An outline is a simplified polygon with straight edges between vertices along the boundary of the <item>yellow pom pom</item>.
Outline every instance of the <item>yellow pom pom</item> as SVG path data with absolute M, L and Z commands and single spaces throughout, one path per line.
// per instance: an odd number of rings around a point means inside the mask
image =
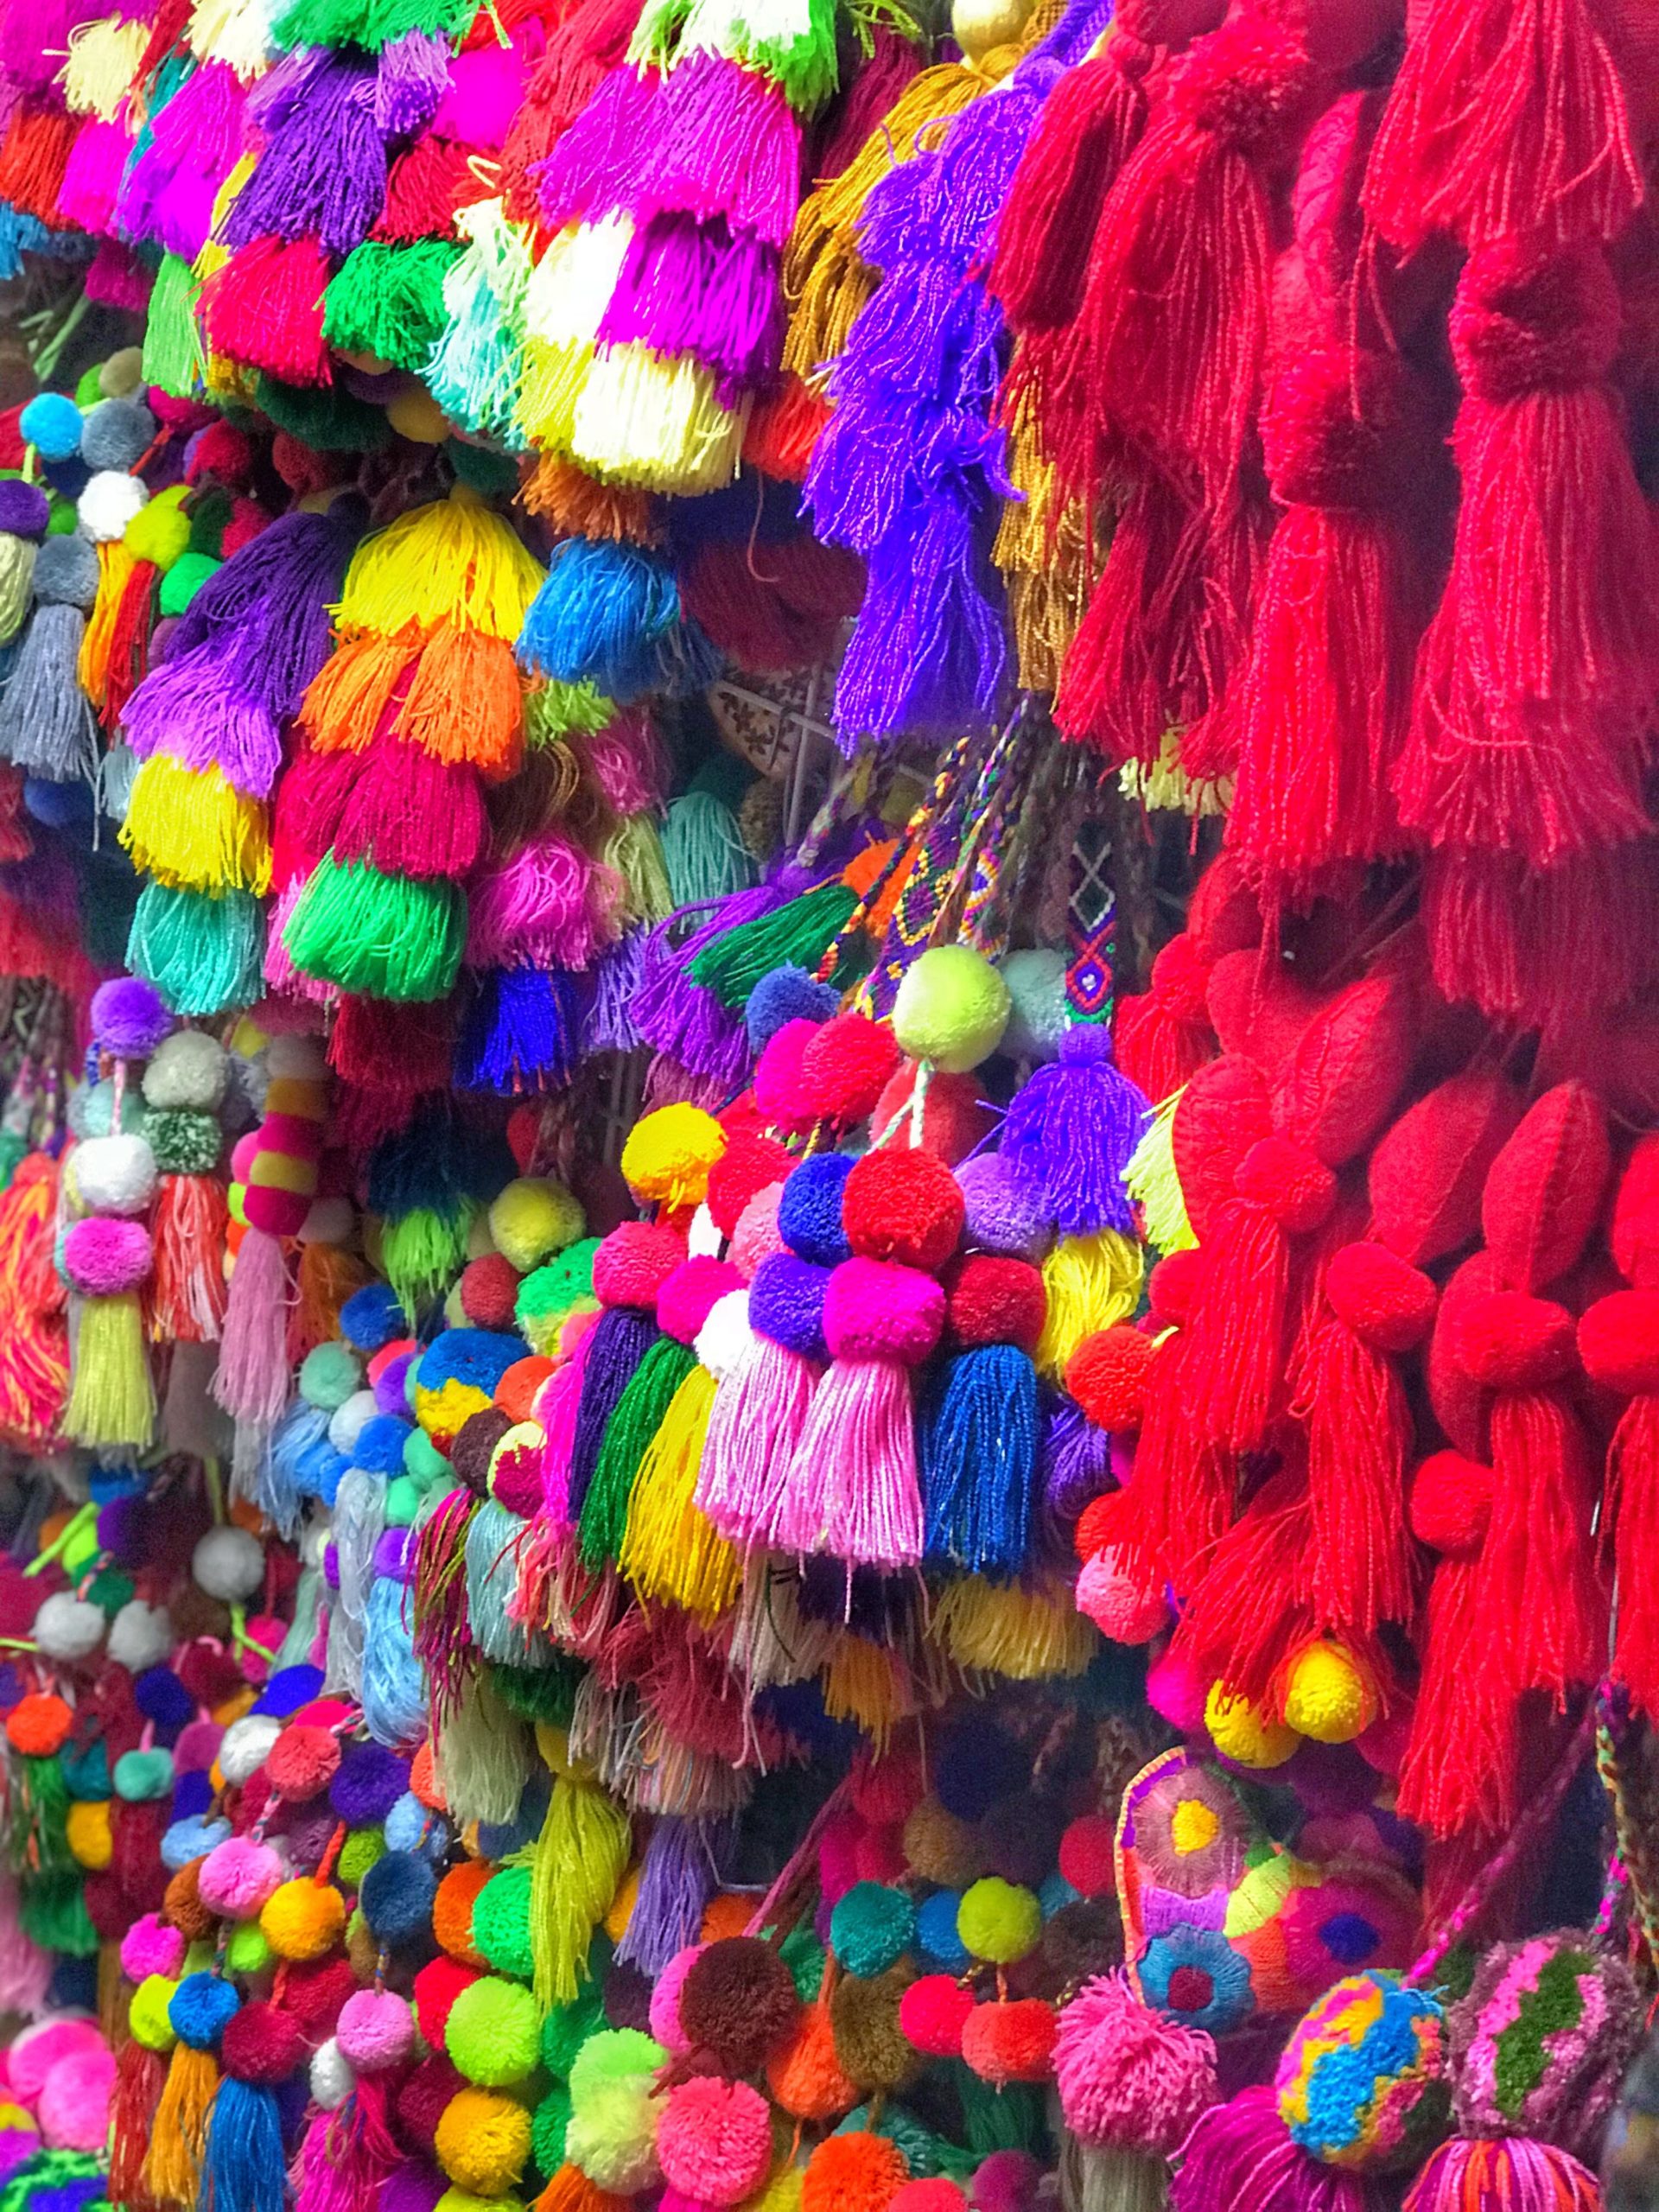
M 423 385 L 412 381 L 390 401 L 386 409 L 387 420 L 397 433 L 415 443 L 432 445 L 442 443 L 449 433 L 449 425 L 440 407 Z
M 1211 1688 L 1205 1701 L 1205 1721 L 1218 1753 L 1239 1764 L 1260 1770 L 1279 1766 L 1292 1756 L 1300 1739 L 1296 1731 L 1275 1720 L 1245 1699 L 1229 1695 L 1218 1682 Z
M 1008 1020 L 1012 1001 L 1005 981 L 982 954 L 966 945 L 945 944 L 926 950 L 906 971 L 893 1005 L 892 1027 L 906 1054 L 945 1072 L 962 1073 L 976 1067 L 998 1049 Z
M 343 1897 L 331 1885 L 298 1878 L 282 1884 L 265 1902 L 257 1923 L 270 1948 L 278 1957 L 296 1961 L 317 1959 L 337 1946 L 345 1928 L 346 1912 Z
M 521 2201 L 511 2194 L 488 2198 L 454 2186 L 443 2191 L 435 2212 L 524 2212 Z
M 90 1871 L 99 1871 L 109 1866 L 113 1852 L 109 1802 L 79 1801 L 70 1804 L 65 1824 L 66 1839 L 72 1855 L 79 1866 Z
M 130 2000 L 128 2023 L 132 2039 L 147 2050 L 161 2053 L 169 2051 L 176 2039 L 168 2014 L 169 2003 L 178 1986 L 177 1980 L 154 1974 L 138 1984 Z
M 485 1409 L 493 1402 L 491 1395 L 478 1387 L 452 1377 L 435 1390 L 416 1386 L 412 1402 L 416 1421 L 428 1435 L 441 1442 L 452 1440 L 473 1414 Z
M 548 1179 L 520 1178 L 508 1184 L 490 1206 L 486 1224 L 495 1248 L 521 1274 L 530 1273 L 551 1255 L 582 1238 L 585 1230 L 585 1217 L 580 1202 L 561 1184 Z
M 126 524 L 123 541 L 136 560 L 147 561 L 166 572 L 189 548 L 191 524 L 174 495 L 175 487 L 156 496 Z
M 958 1908 L 957 1923 L 958 1937 L 972 1956 L 997 1966 L 1011 1965 L 1031 1953 L 1041 1936 L 1042 1923 L 1040 1904 L 1033 1891 L 992 1875 L 974 1882 L 964 1893 Z
M 644 1201 L 663 1203 L 671 1211 L 700 1204 L 706 1195 L 709 1170 L 726 1151 L 726 1133 L 710 1114 L 687 1103 L 675 1103 L 647 1115 L 636 1123 L 625 1145 L 620 1160 L 621 1173 L 636 1197 Z
M 1286 1680 L 1285 1717 L 1287 1725 L 1301 1734 L 1326 1744 L 1347 1744 L 1363 1732 L 1377 1718 L 1378 1703 L 1375 1686 L 1352 1656 L 1338 1645 L 1321 1641 L 1311 1644 L 1292 1661 Z
M 641 1866 L 637 1863 L 630 1867 L 603 1917 L 602 1925 L 613 1944 L 619 1943 L 626 1933 L 639 1898 L 641 1878 Z
M 803 2167 L 785 2163 L 772 2172 L 761 2190 L 745 2202 L 744 2212 L 799 2212 L 803 2197 L 804 2173 Z
M 516 2100 L 499 2093 L 470 2088 L 460 2091 L 444 2109 L 435 2129 L 435 2149 L 440 2167 L 456 2188 L 480 2197 L 499 2200 L 521 2176 L 530 2152 L 531 2116 Z

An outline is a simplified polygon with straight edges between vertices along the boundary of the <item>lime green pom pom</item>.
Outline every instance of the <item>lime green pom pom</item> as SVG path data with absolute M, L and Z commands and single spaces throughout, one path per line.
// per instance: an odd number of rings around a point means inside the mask
M 1040 1904 L 1033 1891 L 993 1876 L 981 1878 L 965 1891 L 957 1911 L 957 1934 L 970 1955 L 995 1965 L 1006 1966 L 1018 1961 L 1035 1948 L 1043 1930 Z
M 531 1869 L 522 1866 L 505 1867 L 484 1885 L 474 1904 L 473 1939 L 477 1950 L 496 1972 L 527 1979 L 534 1970 L 531 1933 Z
M 531 1990 L 516 1982 L 486 1976 L 467 1986 L 454 2000 L 445 2024 L 445 2047 L 457 2070 L 471 2082 L 489 2088 L 508 2087 L 522 2081 L 535 2069 L 539 2056 L 540 2025 L 537 2006 Z
M 158 2052 L 169 2051 L 176 2039 L 170 2020 L 168 2006 L 179 1985 L 176 1980 L 154 1974 L 137 1984 L 130 2000 L 128 2023 L 132 2038 L 145 2049 Z
M 249 1921 L 237 1925 L 231 1933 L 226 1948 L 226 1964 L 232 1972 L 239 1975 L 254 1975 L 262 1972 L 271 1964 L 274 1955 L 257 1921 Z
M 357 1888 L 370 1868 L 385 1855 L 386 1847 L 382 1828 L 377 1824 L 352 1830 L 347 1835 L 339 1853 L 338 1866 L 340 1881 L 347 1890 Z
M 895 1036 L 906 1054 L 945 1072 L 962 1073 L 975 1068 L 998 1049 L 1007 1025 L 1012 1004 L 1007 985 L 985 957 L 968 946 L 945 944 L 925 950 L 906 972 L 893 1004 L 893 1024 Z

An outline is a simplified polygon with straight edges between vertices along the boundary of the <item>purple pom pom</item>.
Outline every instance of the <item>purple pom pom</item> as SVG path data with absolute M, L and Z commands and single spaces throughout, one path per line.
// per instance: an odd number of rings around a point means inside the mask
M 94 992 L 91 1007 L 92 1032 L 102 1049 L 120 1058 L 147 1058 L 175 1028 L 175 1020 L 151 984 L 139 977 L 120 977 L 104 983 Z
M 20 477 L 0 480 L 0 532 L 37 540 L 47 531 L 50 510 L 47 497 L 38 486 L 24 482 Z
M 825 1357 L 823 1328 L 824 1301 L 830 1279 L 828 1271 L 787 1253 L 773 1253 L 760 1262 L 750 1287 L 748 1317 L 752 1327 L 785 1349 L 815 1360 Z
M 1015 1175 L 1009 1163 L 998 1154 L 982 1154 L 962 1164 L 956 1172 L 966 1203 L 965 1242 L 979 1250 L 1039 1264 L 1052 1243 L 1053 1220 L 1037 1194 Z

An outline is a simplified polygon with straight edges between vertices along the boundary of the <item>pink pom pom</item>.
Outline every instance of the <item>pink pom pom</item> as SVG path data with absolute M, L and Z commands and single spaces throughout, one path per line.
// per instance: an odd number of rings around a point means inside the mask
M 1181 1734 L 1197 1734 L 1203 1727 L 1208 1683 L 1191 1664 L 1172 1649 L 1163 1653 L 1147 1671 L 1147 1700 L 1160 1715 Z
M 975 2007 L 973 1994 L 946 1974 L 919 1977 L 903 1992 L 899 2006 L 899 2025 L 906 2041 L 927 2056 L 944 2058 L 961 2056 L 963 2029 Z
M 890 2201 L 887 2212 L 966 2212 L 968 2199 L 955 2183 L 942 2176 L 906 2182 Z
M 605 1306 L 631 1306 L 653 1309 L 664 1282 L 686 1258 L 683 1242 L 665 1225 L 626 1221 L 603 1239 L 594 1255 L 593 1293 Z
M 10 2056 L 10 2085 L 15 2097 L 31 2106 L 38 2100 L 50 2075 L 62 2063 L 93 2054 L 109 2055 L 96 2023 L 86 2018 L 60 2017 L 23 2030 L 12 2042 Z
M 734 1231 L 729 1249 L 729 1260 L 745 1282 L 752 1281 L 763 1259 L 787 1249 L 777 1225 L 783 1186 L 781 1181 L 766 1185 L 744 1205 Z
M 92 1216 L 72 1225 L 63 1241 L 63 1267 L 73 1287 L 87 1296 L 110 1296 L 137 1287 L 149 1274 L 153 1249 L 149 1231 L 142 1221 Z
M 201 1903 L 225 1917 L 241 1922 L 253 1919 L 286 1877 L 286 1869 L 277 1853 L 269 1845 L 245 1837 L 233 1837 L 211 1850 L 200 1865 L 198 1885 Z
M 771 2120 L 768 2102 L 750 2084 L 705 2075 L 677 2084 L 664 2100 L 658 2127 L 656 2152 L 669 2185 L 706 2205 L 731 2208 L 753 2193 L 766 2177 L 771 2160 Z
M 1114 1548 L 1106 1548 L 1092 1555 L 1081 1568 L 1076 1587 L 1076 1607 L 1111 1641 L 1128 1646 L 1145 1644 L 1167 1624 L 1169 1608 L 1160 1593 L 1148 1593 L 1121 1567 L 1121 1554 Z
M 679 2020 L 679 1996 L 686 1974 L 704 1946 L 698 1944 L 687 1947 L 675 1955 L 660 1972 L 652 1990 L 649 2008 L 649 2030 L 652 2037 L 673 2056 L 683 2056 L 692 2048 Z
M 1215 2048 L 1210 2037 L 1141 2004 L 1120 1974 L 1090 1980 L 1061 2013 L 1052 2062 L 1066 2126 L 1087 2145 L 1170 2154 L 1179 2148 L 1199 2115 L 1217 2100 Z
M 1031 2153 L 1015 2149 L 994 2152 L 982 2161 L 973 2175 L 969 2195 L 976 2212 L 1028 2212 L 1035 2202 L 1044 2171 L 1039 2162 Z
M 818 1035 L 821 1025 L 802 1017 L 785 1022 L 770 1039 L 756 1064 L 753 1083 L 755 1106 L 763 1122 L 785 1133 L 805 1133 L 816 1121 L 810 1091 L 804 1078 L 803 1064 L 807 1048 Z
M 170 1979 L 176 1978 L 182 1965 L 186 1948 L 183 1936 L 177 1929 L 163 1924 L 156 1913 L 150 1912 L 136 1921 L 122 1939 L 120 1955 L 122 1971 L 127 1980 L 136 1985 L 154 1974 Z
M 44 2142 L 50 2148 L 98 2153 L 105 2148 L 110 2126 L 110 2102 L 117 2075 L 116 2062 L 101 2041 L 94 2047 L 64 2059 L 48 2074 L 36 2103 L 36 2114 Z
M 220 1725 L 210 1719 L 198 1719 L 185 1725 L 174 1748 L 175 1773 L 208 1771 L 217 1758 L 225 1732 Z
M 683 1344 L 691 1344 L 715 1303 L 728 1293 L 743 1287 L 744 1279 L 734 1265 L 708 1256 L 695 1256 L 682 1262 L 665 1280 L 657 1297 L 657 1316 L 660 1328 Z
M 391 1991 L 370 1989 L 358 1990 L 342 2005 L 334 2033 L 342 2055 L 360 2072 L 377 2072 L 399 2064 L 412 2050 L 415 2031 L 414 2018 L 408 2002 Z
M 944 1327 L 946 1298 L 934 1278 L 898 1263 L 853 1258 L 833 1269 L 825 1295 L 823 1325 L 825 1340 L 836 1359 L 893 1360 L 906 1366 L 919 1366 L 936 1348 Z

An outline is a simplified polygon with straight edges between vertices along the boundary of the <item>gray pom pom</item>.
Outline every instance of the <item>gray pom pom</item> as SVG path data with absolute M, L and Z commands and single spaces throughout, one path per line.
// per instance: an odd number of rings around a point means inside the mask
M 50 604 L 68 605 L 89 611 L 96 599 L 99 573 L 97 550 L 88 541 L 76 534 L 50 535 L 40 547 L 35 563 L 34 587 L 37 600 Z
M 86 414 L 81 441 L 81 456 L 91 470 L 130 470 L 154 441 L 157 428 L 154 416 L 143 402 L 135 398 L 111 398 L 100 401 Z

